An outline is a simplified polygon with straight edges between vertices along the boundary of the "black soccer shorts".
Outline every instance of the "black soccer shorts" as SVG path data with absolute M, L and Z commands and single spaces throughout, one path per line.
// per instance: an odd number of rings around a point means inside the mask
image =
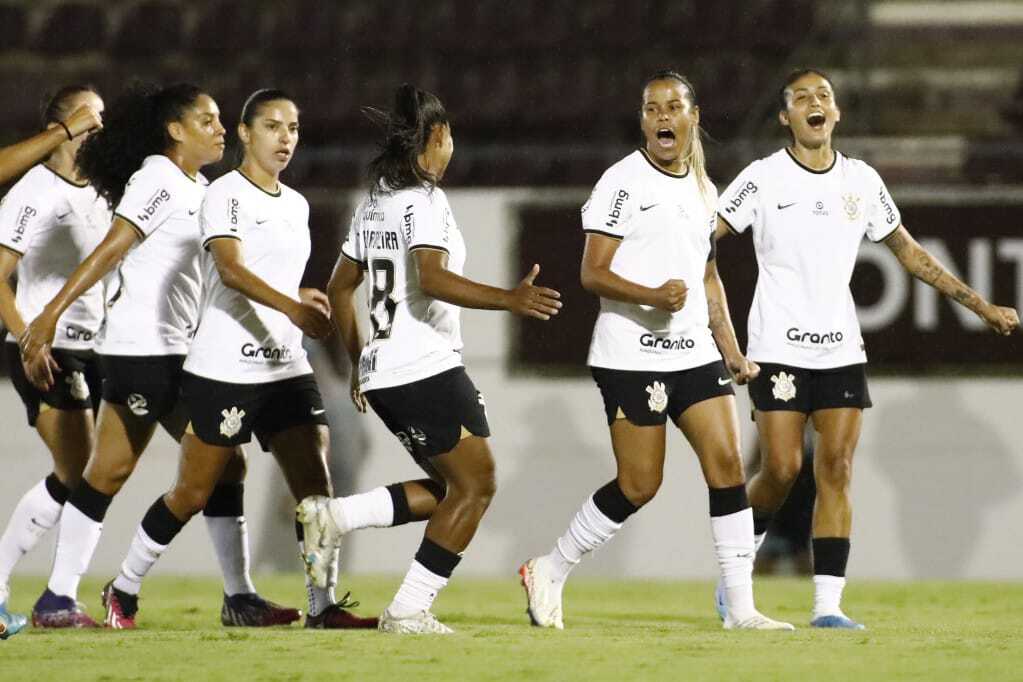
M 749 384 L 749 395 L 756 411 L 795 411 L 809 414 L 817 410 L 833 408 L 867 408 L 872 407 L 864 364 L 858 364 L 826 369 L 808 369 L 773 363 L 759 363 L 761 370 L 759 376 Z
M 34 427 L 44 405 L 54 409 L 71 410 L 96 409 L 102 392 L 102 378 L 97 356 L 90 350 L 71 350 L 56 348 L 50 350 L 61 371 L 54 372 L 54 386 L 47 391 L 41 391 L 32 385 L 25 373 L 21 360 L 20 349 L 16 343 L 6 343 L 6 355 L 12 383 L 25 406 L 28 423 Z
M 665 424 L 668 417 L 675 423 L 688 408 L 701 401 L 724 395 L 734 395 L 732 378 L 720 360 L 696 368 L 667 372 L 637 371 L 591 367 L 591 372 L 601 392 L 608 424 L 612 424 L 616 419 L 625 418 L 636 426 L 653 426 Z
M 133 415 L 145 423 L 155 424 L 173 411 L 180 400 L 182 369 L 185 355 L 142 356 L 99 355 L 103 378 L 103 400 L 109 403 L 126 406 Z

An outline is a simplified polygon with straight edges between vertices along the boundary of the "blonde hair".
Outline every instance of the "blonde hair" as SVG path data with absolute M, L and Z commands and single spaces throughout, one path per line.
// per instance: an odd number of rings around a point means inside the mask
M 711 210 L 715 208 L 713 200 L 713 185 L 706 170 L 706 158 L 702 139 L 703 129 L 698 125 L 691 128 L 689 140 L 682 160 L 694 174 L 703 201 L 706 207 Z M 666 69 L 657 72 L 646 78 L 643 85 L 644 89 L 653 82 L 661 80 L 676 80 L 685 86 L 691 106 L 697 106 L 695 90 L 690 81 L 678 71 Z

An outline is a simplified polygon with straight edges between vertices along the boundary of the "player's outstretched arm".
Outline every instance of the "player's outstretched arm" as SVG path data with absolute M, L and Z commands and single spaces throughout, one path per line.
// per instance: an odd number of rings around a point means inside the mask
M 727 366 L 738 384 L 744 384 L 758 376 L 760 370 L 757 364 L 747 359 L 740 350 L 729 312 L 726 294 L 716 266 L 716 259 L 711 259 L 706 265 L 704 283 L 708 305 L 709 325 L 716 343 Z
M 22 174 L 32 166 L 46 158 L 62 143 L 96 128 L 102 127 L 101 115 L 89 105 L 83 105 L 61 124 L 55 124 L 43 131 L 21 142 L 0 149 L 0 183 L 4 183 L 12 178 Z
M 991 304 L 971 288 L 952 274 L 911 236 L 904 226 L 900 225 L 884 242 L 910 274 L 932 286 L 944 295 L 957 302 L 975 313 L 998 334 L 1009 335 L 1019 327 L 1019 319 L 1017 311 L 1010 307 L 1004 307 Z
M 350 396 L 358 411 L 366 412 L 367 406 L 359 385 L 359 360 L 363 344 L 354 303 L 354 296 L 364 277 L 361 265 L 347 257 L 342 252 L 336 264 L 327 288 L 327 295 L 331 308 L 333 321 L 337 328 L 351 363 L 351 379 Z
M 109 273 L 140 238 L 137 229 L 122 218 L 116 216 L 105 238 L 93 251 L 71 274 L 61 289 L 42 311 L 25 329 L 19 339 L 23 361 L 28 365 L 45 368 L 42 373 L 30 375 L 29 379 L 38 387 L 47 390 L 53 385 L 52 370 L 58 367 L 49 355 L 49 349 L 53 341 L 57 322 L 66 309 L 78 298 Z M 47 362 L 40 362 L 45 355 Z
M 272 287 L 245 266 L 241 241 L 231 238 L 218 238 L 209 240 L 207 245 L 213 257 L 219 274 L 224 285 L 237 291 L 251 300 L 274 309 L 284 314 L 308 336 L 315 339 L 323 338 L 331 334 L 332 328 L 329 318 L 329 312 L 324 304 L 317 301 L 315 296 L 309 296 L 307 300 L 295 300 Z
M 503 289 L 482 284 L 454 273 L 447 269 L 447 253 L 433 249 L 420 248 L 414 251 L 421 289 L 429 296 L 465 308 L 492 310 L 506 310 L 518 315 L 547 320 L 558 313 L 562 305 L 559 291 L 534 285 L 534 281 L 540 270 L 539 265 L 533 265 L 531 270 L 514 289 Z
M 605 298 L 641 305 L 648 305 L 669 312 L 675 312 L 682 309 L 685 304 L 688 289 L 684 281 L 676 279 L 669 280 L 656 288 L 647 287 L 636 283 L 622 277 L 611 270 L 611 263 L 620 244 L 619 240 L 599 234 L 587 233 L 580 273 L 581 283 L 584 289 Z
M 0 247 L 0 320 L 5 328 L 17 339 L 25 329 L 25 322 L 16 307 L 15 295 L 10 285 L 10 277 L 16 268 L 21 256 L 10 249 Z

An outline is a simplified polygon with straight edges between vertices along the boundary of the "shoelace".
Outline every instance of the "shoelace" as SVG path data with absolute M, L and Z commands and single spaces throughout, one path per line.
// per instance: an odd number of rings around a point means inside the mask
M 360 602 L 356 600 L 350 600 L 351 592 L 349 591 L 344 594 L 339 601 L 332 605 L 333 606 L 339 608 L 356 608 L 360 606 Z

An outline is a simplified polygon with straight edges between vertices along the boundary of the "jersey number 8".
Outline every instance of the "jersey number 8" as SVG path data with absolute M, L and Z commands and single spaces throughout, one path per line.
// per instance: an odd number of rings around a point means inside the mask
M 396 303 L 391 296 L 395 283 L 394 263 L 390 259 L 378 258 L 370 261 L 370 274 L 372 286 L 370 308 L 370 316 L 373 328 L 373 339 L 386 339 L 390 337 L 393 320 L 396 307 Z

